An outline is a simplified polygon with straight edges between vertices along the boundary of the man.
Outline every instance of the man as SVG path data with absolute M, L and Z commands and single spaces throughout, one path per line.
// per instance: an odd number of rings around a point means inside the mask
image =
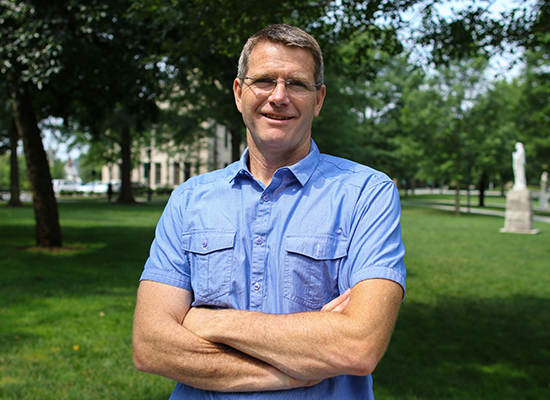
M 383 174 L 350 161 L 320 154 L 311 137 L 312 119 L 319 114 L 325 97 L 322 54 L 315 39 L 296 27 L 275 24 L 263 29 L 247 41 L 240 58 L 238 74 L 234 84 L 235 101 L 246 125 L 248 146 L 240 161 L 220 170 L 194 178 L 175 189 L 159 222 L 139 288 L 133 331 L 134 361 L 138 369 L 179 381 L 170 399 L 373 399 L 371 374 L 388 345 L 405 289 L 404 248 L 401 239 L 399 198 L 393 182 Z

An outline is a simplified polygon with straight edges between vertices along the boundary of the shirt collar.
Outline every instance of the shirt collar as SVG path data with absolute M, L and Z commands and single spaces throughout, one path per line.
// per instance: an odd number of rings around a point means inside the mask
M 291 171 L 302 186 L 305 186 L 308 181 L 319 164 L 320 154 L 319 150 L 315 142 L 311 138 L 311 145 L 309 154 L 304 158 L 298 162 L 293 165 L 286 167 Z
M 309 154 L 304 158 L 291 166 L 283 167 L 290 171 L 296 178 L 303 187 L 306 184 L 319 164 L 320 154 L 319 150 L 315 142 L 311 138 L 311 145 Z M 249 149 L 248 146 L 242 154 L 240 159 L 237 163 L 237 167 L 234 173 L 230 175 L 230 181 L 237 179 L 240 175 L 241 177 L 254 178 L 248 168 Z

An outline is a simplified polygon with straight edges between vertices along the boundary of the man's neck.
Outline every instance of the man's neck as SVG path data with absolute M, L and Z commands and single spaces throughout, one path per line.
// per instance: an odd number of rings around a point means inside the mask
M 284 153 L 278 154 L 271 152 L 263 152 L 261 151 L 251 143 L 249 143 L 249 150 L 248 167 L 254 178 L 262 182 L 267 187 L 270 183 L 275 172 L 280 168 L 292 165 L 303 159 L 309 154 L 310 144 L 306 147 L 299 149 L 290 153 Z

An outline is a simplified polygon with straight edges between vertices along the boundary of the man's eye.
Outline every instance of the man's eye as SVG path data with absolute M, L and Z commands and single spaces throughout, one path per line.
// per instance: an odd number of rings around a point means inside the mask
M 255 79 L 253 83 L 256 84 L 262 84 L 264 85 L 269 84 L 273 84 L 274 79 L 265 77 L 263 78 L 259 78 Z
M 307 88 L 307 86 L 304 82 L 297 80 L 289 80 L 288 83 L 290 86 L 298 88 Z

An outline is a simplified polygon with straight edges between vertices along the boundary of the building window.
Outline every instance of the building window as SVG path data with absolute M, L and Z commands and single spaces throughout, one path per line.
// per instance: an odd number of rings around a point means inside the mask
M 185 182 L 187 180 L 191 177 L 191 163 L 189 162 L 185 162 L 184 165 L 184 178 Z
M 161 185 L 161 163 L 155 163 L 155 184 L 159 185 L 160 183 Z
M 174 162 L 174 169 L 173 184 L 175 185 L 179 185 L 181 182 L 180 178 L 181 180 L 180 174 L 181 174 L 179 162 Z

